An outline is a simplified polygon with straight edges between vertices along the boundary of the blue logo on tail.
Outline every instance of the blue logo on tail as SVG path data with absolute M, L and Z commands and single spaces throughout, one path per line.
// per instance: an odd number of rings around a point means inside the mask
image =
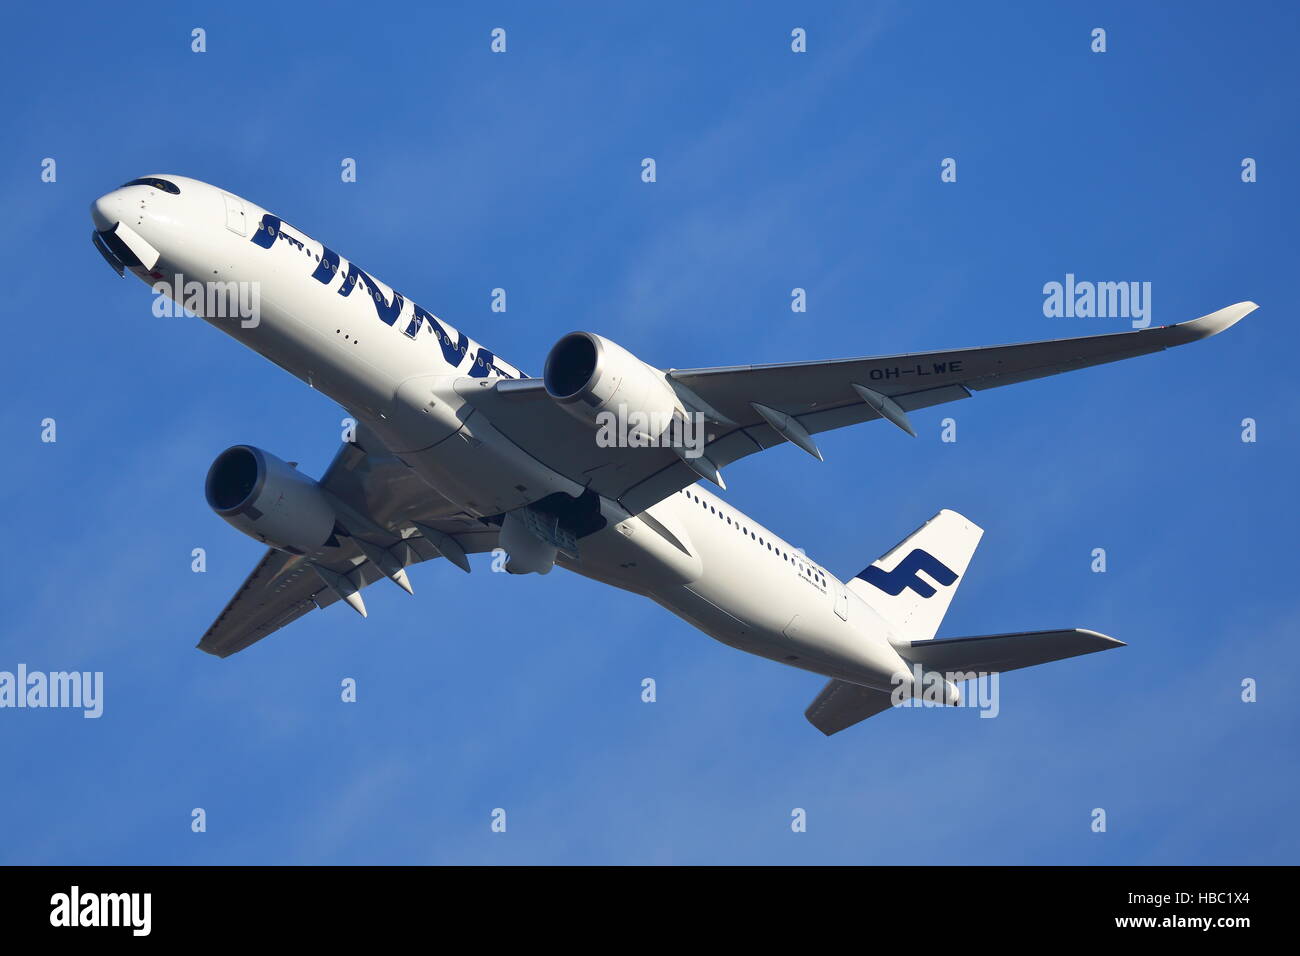
M 958 575 L 925 550 L 917 548 L 908 555 L 890 572 L 872 565 L 856 576 L 892 596 L 896 596 L 906 589 L 912 590 L 923 598 L 928 598 L 936 594 L 936 589 L 918 575 L 917 571 L 924 571 L 931 577 L 945 587 L 956 581 Z

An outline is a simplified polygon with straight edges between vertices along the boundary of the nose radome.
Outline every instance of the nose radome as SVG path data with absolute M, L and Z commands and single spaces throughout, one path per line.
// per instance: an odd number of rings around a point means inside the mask
M 91 216 L 96 230 L 102 231 L 112 228 L 114 224 L 126 220 L 128 207 L 127 189 L 118 189 L 104 195 L 95 200 L 91 206 Z

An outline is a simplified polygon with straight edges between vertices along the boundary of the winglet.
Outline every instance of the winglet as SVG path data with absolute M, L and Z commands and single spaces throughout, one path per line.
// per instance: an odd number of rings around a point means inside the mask
M 1191 342 L 1212 336 L 1227 329 L 1258 308 L 1257 304 L 1251 301 L 1244 301 L 1229 306 L 1202 317 L 1174 325 L 1169 328 L 1180 330 L 1179 338 L 1185 342 Z

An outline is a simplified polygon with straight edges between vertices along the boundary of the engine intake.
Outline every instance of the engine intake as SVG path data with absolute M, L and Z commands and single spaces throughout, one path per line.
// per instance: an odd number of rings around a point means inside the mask
M 334 534 L 336 515 L 332 503 L 318 483 L 270 453 L 249 445 L 236 445 L 222 452 L 211 465 L 205 481 L 205 497 L 213 511 L 238 530 L 274 548 L 296 554 L 305 554 L 335 543 Z
M 624 428 L 652 439 L 663 434 L 675 418 L 684 419 L 688 412 L 662 372 L 648 365 L 614 342 L 592 333 L 573 332 L 561 338 L 553 347 L 547 357 L 544 370 L 544 385 L 551 398 L 572 415 L 587 424 L 600 426 L 611 413 Z

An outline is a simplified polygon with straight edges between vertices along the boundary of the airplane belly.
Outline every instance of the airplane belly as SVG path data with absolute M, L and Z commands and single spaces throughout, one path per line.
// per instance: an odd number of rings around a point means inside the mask
M 699 549 L 703 567 L 701 577 L 687 585 L 651 590 L 653 600 L 723 644 L 801 669 L 862 685 L 889 690 L 893 673 L 906 667 L 890 644 L 883 624 L 864 605 L 853 607 L 846 619 L 835 612 L 835 588 L 839 584 L 832 578 L 825 592 L 784 562 L 771 558 L 771 551 L 737 546 L 736 533 L 713 515 L 683 502 L 673 510 Z
M 659 600 L 657 596 L 699 579 L 703 572 L 703 562 L 688 533 L 662 503 L 637 516 L 630 515 L 614 501 L 601 499 L 601 516 L 607 524 L 602 530 L 581 538 L 578 543 L 579 556 L 576 560 L 568 559 L 561 562 L 563 566 L 592 579 Z
M 291 352 L 282 363 L 310 385 L 349 409 L 378 419 L 391 402 L 399 375 L 384 358 L 385 327 L 359 321 L 355 304 L 329 296 L 327 290 L 295 285 L 282 289 L 271 286 L 272 296 L 262 309 L 270 332 L 279 332 L 283 338 L 292 342 Z M 256 329 L 248 344 L 259 350 Z

